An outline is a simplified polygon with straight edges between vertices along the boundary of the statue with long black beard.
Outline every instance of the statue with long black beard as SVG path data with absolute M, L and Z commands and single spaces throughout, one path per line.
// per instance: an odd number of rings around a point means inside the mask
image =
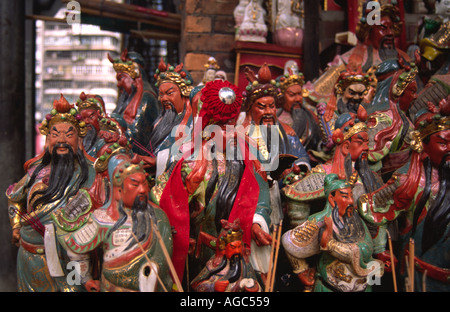
M 352 193 L 352 183 L 345 180 L 340 180 L 336 174 L 328 174 L 324 180 L 324 189 L 326 204 L 323 210 L 308 217 L 305 222 L 286 232 L 282 237 L 282 244 L 295 273 L 309 290 L 317 292 L 328 292 L 332 291 L 345 292 L 352 292 L 371 291 L 371 285 L 370 280 L 375 276 L 380 278 L 383 273 L 382 262 L 372 258 L 373 248 L 373 242 L 368 229 L 355 208 Z M 315 259 L 310 257 L 318 255 Z
M 25 164 L 26 174 L 19 182 L 10 186 L 6 192 L 9 204 L 9 214 L 13 232 L 13 242 L 19 247 L 17 261 L 18 291 L 80 291 L 80 285 L 70 285 L 66 279 L 68 273 L 67 264 L 70 260 L 67 253 L 62 250 L 58 245 L 53 243 L 55 229 L 52 217 L 54 213 L 62 212 L 70 199 L 82 189 L 89 188 L 93 185 L 95 174 L 92 161 L 86 156 L 82 144 L 82 138 L 85 134 L 84 124 L 79 123 L 80 117 L 78 111 L 62 97 L 54 102 L 54 109 L 42 123 L 40 129 L 42 134 L 46 135 L 46 142 L 45 151 Z
M 450 243 L 448 239 L 449 235 L 450 207 L 449 185 L 450 137 L 449 98 L 442 100 L 437 108 L 429 104 L 429 112 L 422 112 L 417 118 L 415 125 L 415 130 L 412 134 L 412 153 L 410 162 L 395 172 L 390 180 L 379 189 L 360 198 L 359 210 L 366 221 L 377 225 L 390 224 L 397 219 L 399 230 L 400 251 L 395 251 L 395 258 L 402 259 L 409 255 L 409 248 L 410 238 L 414 241 L 415 251 L 414 258 L 415 268 L 414 291 L 449 291 L 450 265 L 448 259 Z M 400 272 L 404 272 L 403 260 L 400 264 Z M 397 260 L 389 258 L 390 262 Z
M 88 291 L 157 291 L 170 290 L 173 282 L 169 272 L 169 266 L 164 254 L 164 247 L 170 254 L 172 249 L 170 225 L 164 212 L 148 201 L 149 188 L 146 174 L 142 165 L 136 158 L 131 159 L 121 153 L 103 161 L 110 165 L 113 188 L 111 202 L 95 210 L 75 231 L 61 230 L 58 236 L 60 242 L 67 249 L 76 254 L 87 254 L 101 247 L 103 256 L 100 280 L 94 280 L 88 276 L 84 277 L 84 285 Z M 158 239 L 157 231 L 160 235 L 162 240 Z
M 239 225 L 239 218 L 232 223 L 227 222 L 226 219 L 222 219 L 221 224 L 222 228 L 221 233 L 215 241 L 215 254 L 206 264 L 202 271 L 195 277 L 191 283 L 191 287 L 194 291 L 201 292 L 257 292 L 262 290 L 257 280 L 256 275 L 251 265 L 242 241 L 242 231 Z

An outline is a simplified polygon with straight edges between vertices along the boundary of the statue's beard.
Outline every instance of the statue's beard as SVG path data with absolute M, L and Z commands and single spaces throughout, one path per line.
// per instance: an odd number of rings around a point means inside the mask
M 362 221 L 352 205 L 346 206 L 345 213 L 342 217 L 342 221 L 340 220 L 339 215 L 339 209 L 337 208 L 337 204 L 335 201 L 335 207 L 332 212 L 333 221 L 338 231 L 337 239 L 341 242 L 348 243 L 356 242 L 360 238 L 364 236 L 364 227 Z M 353 212 L 349 215 L 348 211 L 352 211 Z
M 97 131 L 94 126 L 90 126 L 84 138 L 83 139 L 83 145 L 87 153 L 89 153 L 92 149 L 97 139 Z
M 34 182 L 40 171 L 49 164 L 51 165 L 51 169 L 47 189 L 40 191 L 33 192 L 31 199 L 32 199 L 37 195 L 42 195 L 33 204 L 33 211 L 39 204 L 44 203 L 48 204 L 57 201 L 64 197 L 67 191 L 66 198 L 76 194 L 82 184 L 87 180 L 88 174 L 88 167 L 84 155 L 81 150 L 78 150 L 77 154 L 75 155 L 71 146 L 66 143 L 56 143 L 51 154 L 47 148 L 42 161 L 35 169 L 28 185 L 31 186 Z M 75 168 L 75 158 L 81 166 L 81 172 L 75 181 L 71 184 Z M 57 149 L 61 147 L 68 148 L 68 153 L 64 154 L 58 154 Z
M 373 192 L 378 189 L 382 186 L 377 179 L 375 175 L 371 169 L 370 170 L 367 154 L 366 152 L 362 152 L 355 163 L 355 169 L 358 173 L 358 174 L 361 179 L 366 193 L 369 193 Z
M 382 61 L 392 58 L 397 58 L 397 52 L 395 46 L 394 38 L 389 36 L 390 37 L 383 37 L 380 41 L 379 50 L 378 50 L 380 58 Z M 389 41 L 391 42 L 386 42 Z
M 338 100 L 338 112 L 341 114 L 348 112 L 350 112 L 356 114 L 357 114 L 358 109 L 362 101 L 362 98 L 357 100 L 352 98 L 349 98 L 346 104 L 345 102 L 341 99 Z
M 131 236 L 129 245 L 124 249 L 127 250 L 135 245 L 144 241 L 149 237 L 151 229 L 151 213 L 148 207 L 148 197 L 146 196 L 144 197 L 136 197 L 136 198 L 133 204 L 131 216 L 132 220 L 132 233 L 135 234 Z M 118 206 L 119 218 L 113 226 L 110 231 L 108 235 L 109 236 L 122 225 L 126 222 L 127 216 L 124 210 L 122 201 L 118 201 Z M 137 237 L 137 242 L 136 239 L 134 237 Z
M 216 230 L 219 232 L 221 228 L 221 220 L 223 219 L 228 220 L 230 214 L 239 188 L 241 179 L 244 172 L 245 166 L 244 162 L 241 160 L 226 160 L 226 166 L 225 173 L 218 183 L 216 199 L 216 213 L 215 218 Z M 218 180 L 217 163 L 215 160 L 213 166 L 213 173 L 207 187 L 206 194 L 207 194 L 206 198 L 208 201 Z
M 135 85 L 132 85 L 132 88 L 131 93 L 127 93 L 124 88 L 121 88 L 119 92 L 119 97 L 117 103 L 118 103 L 115 109 L 114 108 L 113 114 L 115 114 L 122 115 L 127 107 L 128 104 L 130 100 L 131 99 L 135 96 L 137 89 Z
M 170 105 L 171 109 L 164 109 L 161 114 L 161 117 L 157 119 L 155 123 L 152 128 L 148 145 L 147 144 L 147 149 L 153 152 L 163 141 L 167 136 L 171 134 L 173 128 L 177 126 L 181 121 L 184 117 L 184 111 L 180 114 L 178 114 L 173 103 L 164 103 Z

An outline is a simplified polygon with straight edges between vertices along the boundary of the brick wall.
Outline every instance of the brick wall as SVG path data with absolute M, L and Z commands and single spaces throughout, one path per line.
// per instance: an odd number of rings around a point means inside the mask
M 235 54 L 232 49 L 234 42 L 234 19 L 233 12 L 240 0 L 185 0 L 181 2 L 183 19 L 181 34 L 182 40 L 180 46 L 181 59 L 185 67 L 191 74 L 194 81 L 195 85 L 201 82 L 205 71 L 204 64 L 206 64 L 210 56 L 215 57 L 220 67 L 220 70 L 224 70 L 227 74 L 228 81 L 234 82 Z

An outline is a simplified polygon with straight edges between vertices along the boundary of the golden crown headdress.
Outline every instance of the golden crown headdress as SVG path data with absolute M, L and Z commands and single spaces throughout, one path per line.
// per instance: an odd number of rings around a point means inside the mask
M 91 109 L 96 110 L 100 112 L 101 116 L 106 116 L 104 106 L 103 99 L 98 95 L 86 95 L 83 91 L 80 95 L 79 99 L 77 100 L 76 105 L 78 107 L 78 111 L 81 112 L 82 110 Z
M 46 136 L 49 132 L 53 125 L 60 123 L 69 123 L 73 125 L 77 130 L 79 136 L 81 137 L 85 136 L 87 131 L 85 122 L 82 119 L 82 117 L 79 113 L 76 108 L 67 101 L 61 93 L 60 99 L 53 102 L 53 108 L 50 113 L 46 115 L 39 128 L 41 134 Z
M 420 116 L 418 116 L 415 123 L 415 130 L 411 132 L 412 139 L 410 144 L 412 149 L 420 153 L 423 149 L 423 140 L 429 136 L 435 133 L 446 130 L 450 129 L 450 95 L 443 99 L 439 103 L 439 107 L 434 106 L 431 102 L 428 102 L 427 112 L 424 108 L 416 114 Z
M 241 228 L 240 227 L 240 223 L 239 219 L 236 219 L 231 223 L 226 220 L 221 220 L 222 228 L 223 230 L 219 238 L 219 242 L 218 246 L 220 250 L 224 250 L 227 244 L 228 244 L 235 241 L 242 241 L 243 236 L 243 232 Z
M 127 56 L 128 52 L 126 48 L 122 53 L 120 57 L 120 58 L 113 59 L 108 52 L 108 58 L 113 65 L 114 70 L 118 73 L 123 72 L 127 73 L 132 79 L 134 79 L 139 76 L 140 76 L 140 72 L 139 65 Z
M 347 88 L 348 87 L 353 84 L 359 83 L 364 85 L 366 88 L 366 92 L 367 92 L 371 84 L 372 80 L 368 74 L 366 74 L 350 71 L 345 71 L 340 74 L 340 75 L 336 84 L 335 87 L 336 94 L 343 94 Z
M 244 107 L 246 111 L 250 110 L 253 103 L 256 99 L 267 96 L 273 96 L 276 102 L 277 102 L 281 94 L 281 90 L 279 88 L 280 84 L 273 79 L 268 65 L 264 63 L 259 70 L 257 76 L 249 67 L 245 67 L 244 72 L 246 77 L 249 82 L 242 94 L 243 97 Z
M 184 97 L 189 97 L 190 93 L 194 87 L 186 72 L 183 69 L 183 63 L 180 64 L 175 67 L 169 64 L 165 64 L 165 63 L 162 57 L 161 60 L 155 72 L 154 77 L 156 80 L 155 86 L 158 87 L 163 83 L 168 82 L 176 84 L 180 88 L 181 92 Z
M 392 94 L 397 97 L 401 96 L 411 82 L 414 81 L 418 73 L 418 69 L 417 65 L 413 62 L 409 64 L 411 65 L 405 65 L 401 64 L 401 66 L 404 66 L 404 72 L 400 74 L 392 89 Z M 400 61 L 401 57 L 399 60 Z
M 293 85 L 300 85 L 302 88 L 305 82 L 303 73 L 299 72 L 298 74 L 294 74 L 291 68 L 288 68 L 288 73 L 284 74 L 280 79 L 280 84 L 279 84 L 281 92 L 285 93 L 288 88 Z
M 335 130 L 332 135 L 333 142 L 336 144 L 340 144 L 349 139 L 356 134 L 362 132 L 367 132 L 368 128 L 366 123 L 367 117 L 367 113 L 363 106 L 361 105 L 359 106 L 357 114 L 351 113 L 344 113 L 339 116 L 335 123 Z

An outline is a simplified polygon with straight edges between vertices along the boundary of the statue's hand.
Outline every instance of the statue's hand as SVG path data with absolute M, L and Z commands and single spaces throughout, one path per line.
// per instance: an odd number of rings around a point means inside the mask
M 20 228 L 19 228 L 12 230 L 12 236 L 11 243 L 18 247 L 20 246 L 20 237 L 21 239 L 20 232 Z
M 313 286 L 315 282 L 315 272 L 316 272 L 315 268 L 308 268 L 308 269 L 298 274 L 298 277 L 301 283 L 306 286 Z
M 86 282 L 85 287 L 88 292 L 100 292 L 100 282 L 99 280 L 95 280 L 91 279 Z
M 251 230 L 251 234 L 252 238 L 256 242 L 257 246 L 264 246 L 268 245 L 272 242 L 272 238 L 269 234 L 262 230 L 260 226 L 258 224 L 254 223 L 252 226 Z

